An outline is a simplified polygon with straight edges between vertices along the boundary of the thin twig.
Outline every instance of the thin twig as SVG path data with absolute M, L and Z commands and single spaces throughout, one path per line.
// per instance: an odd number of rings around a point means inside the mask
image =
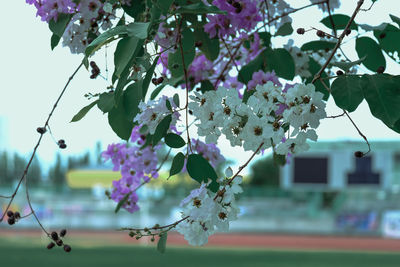
M 354 20 L 361 7 L 364 2 L 364 0 L 359 0 L 357 3 L 357 5 L 352 15 L 345 28 L 341 34 L 338 38 L 338 40 L 334 48 L 329 57 L 325 63 L 314 77 L 312 81 L 313 84 L 320 78 L 322 73 L 329 64 L 332 59 L 337 51 L 341 44 L 343 39 L 346 35 L 347 30 L 349 29 L 351 24 Z
M 189 114 L 188 112 L 189 96 L 189 91 L 188 72 L 185 64 L 183 47 L 182 43 L 181 28 L 183 20 L 181 18 L 180 22 L 177 27 L 178 31 L 177 40 L 179 43 L 180 50 L 182 61 L 184 74 L 186 89 L 186 99 L 185 110 L 186 116 L 185 120 L 186 126 L 188 129 L 188 120 Z M 193 152 L 191 146 L 191 142 L 189 132 L 189 130 L 187 129 L 187 153 L 189 154 L 189 149 L 192 154 Z M 177 18 L 175 14 L 175 19 L 177 22 Z
M 28 172 L 30 166 L 32 162 L 43 137 L 44 133 L 42 133 L 39 138 L 34 148 L 31 156 L 17 185 L 13 193 L 9 198 L 10 198 L 10 200 L 2 215 L 0 219 L 0 223 L 3 220 L 13 201 L 18 191 L 23 180 L 25 179 Z M 73 73 L 69 78 L 53 106 L 43 127 L 41 128 L 46 129 L 47 129 L 50 120 L 57 106 L 65 92 L 68 86 L 76 74 L 83 65 L 83 62 L 79 64 L 79 65 Z M 37 221 L 38 221 L 40 226 L 42 227 L 39 221 L 36 216 Z M 28 204 L 30 202 L 28 197 Z M 44 229 L 43 227 L 42 229 L 47 233 Z

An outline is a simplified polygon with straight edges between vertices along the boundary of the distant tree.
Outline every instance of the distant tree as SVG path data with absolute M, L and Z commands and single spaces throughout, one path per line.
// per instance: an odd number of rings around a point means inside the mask
M 16 182 L 18 182 L 23 173 L 26 166 L 27 162 L 24 157 L 18 154 L 19 153 L 14 153 L 13 160 L 13 165 L 10 172 L 12 176 L 12 180 Z
M 38 185 L 42 180 L 42 170 L 40 162 L 37 158 L 38 157 L 34 157 L 33 161 L 32 161 L 31 165 L 27 174 L 27 178 L 29 182 L 30 185 Z
M 13 177 L 10 172 L 10 158 L 7 152 L 5 151 L 3 151 L 0 155 L 0 184 L 3 185 L 8 185 L 12 183 Z
M 255 162 L 251 167 L 251 179 L 250 183 L 251 185 L 276 187 L 279 187 L 280 182 L 279 181 L 279 165 L 275 164 L 272 156 L 268 156 L 266 157 L 261 159 Z
M 96 144 L 95 152 L 96 158 L 96 163 L 97 165 L 101 165 L 103 162 L 102 156 L 101 155 L 102 149 L 102 145 L 100 141 L 99 140 Z
M 65 169 L 62 165 L 62 160 L 60 154 L 57 154 L 55 165 L 50 168 L 49 173 L 48 175 L 51 182 L 56 185 L 60 186 L 65 184 Z
M 73 169 L 85 167 L 88 167 L 90 164 L 90 154 L 91 153 L 87 152 L 82 156 L 72 156 L 68 157 L 67 164 L 68 164 L 67 167 L 68 170 Z

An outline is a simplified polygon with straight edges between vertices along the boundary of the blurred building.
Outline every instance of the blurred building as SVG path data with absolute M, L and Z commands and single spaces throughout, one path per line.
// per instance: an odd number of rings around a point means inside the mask
M 347 141 L 341 141 L 339 142 L 322 142 L 312 143 L 310 150 L 289 159 L 291 163 L 284 166 L 281 172 L 281 187 L 285 189 L 306 190 L 311 188 L 314 190 L 350 190 L 354 189 L 375 190 L 400 190 L 400 142 L 392 141 L 387 141 L 371 142 L 371 151 L 362 157 L 355 157 L 355 152 L 358 151 L 366 152 L 368 148 L 365 142 Z

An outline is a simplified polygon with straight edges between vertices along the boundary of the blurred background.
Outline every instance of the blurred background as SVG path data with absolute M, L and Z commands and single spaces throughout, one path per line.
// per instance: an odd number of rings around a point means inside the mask
M 282 167 L 276 166 L 269 152 L 257 157 L 244 172 L 244 192 L 238 201 L 240 212 L 239 219 L 232 223 L 230 233 L 213 235 L 204 248 L 189 248 L 182 236 L 174 233 L 169 234 L 166 254 L 159 254 L 149 239 L 137 241 L 126 233 L 115 231 L 122 227 L 142 227 L 173 222 L 180 217 L 179 202 L 197 185 L 186 175 L 175 176 L 166 183 L 167 169 L 157 180 L 139 189 L 141 211 L 131 214 L 123 210 L 114 214 L 116 203 L 108 199 L 106 192 L 110 190 L 112 181 L 119 178 L 119 173 L 111 172 L 112 166 L 104 163 L 100 156 L 106 145 L 119 140 L 107 124 L 107 117 L 97 111 L 91 111 L 83 120 L 76 123 L 66 123 L 88 102 L 84 94 L 102 92 L 110 83 L 105 79 L 89 80 L 89 73 L 82 71 L 75 78 L 51 121 L 53 135 L 46 135 L 28 174 L 30 197 L 38 216 L 46 228 L 58 231 L 66 227 L 68 232 L 66 240 L 74 249 L 69 256 L 60 249 L 47 252 L 48 239 L 41 233 L 37 224 L 31 216 L 10 227 L 5 222 L 0 223 L 0 265 L 31 266 L 106 266 L 112 264 L 146 264 L 152 266 L 288 266 L 400 266 L 400 141 L 398 135 L 372 116 L 365 101 L 351 116 L 370 141 L 372 152 L 362 158 L 354 158 L 354 151 L 367 151 L 366 145 L 346 118 L 323 121 L 318 132 L 320 141 L 312 144 L 308 152 L 289 158 L 289 163 Z M 35 17 L 35 9 L 22 1 L 9 1 L 6 7 L 14 12 L 5 12 L 0 19 L 6 25 L 15 25 L 3 29 L 4 42 L 0 42 L 0 77 L 2 81 L 0 103 L 0 195 L 10 195 L 18 182 L 38 136 L 34 129 L 42 124 L 61 88 L 81 58 L 70 54 L 68 49 L 59 47 L 50 52 L 50 32 L 47 25 Z M 399 10 L 394 10 L 396 0 L 379 0 L 371 11 L 360 13 L 356 22 L 374 25 L 391 21 L 388 14 L 400 15 Z M 314 26 L 324 15 L 315 8 L 293 15 L 293 28 Z M 251 155 L 230 147 L 222 141 L 221 150 L 227 161 L 225 167 L 231 165 L 234 170 Z M 22 215 L 29 213 L 23 184 L 11 208 L 20 211 Z M 111 46 L 109 55 L 98 53 L 95 58 L 101 69 L 112 63 Z M 354 49 L 354 36 L 350 36 L 343 48 L 352 59 L 358 59 Z M 342 1 L 342 6 L 336 13 L 350 14 L 354 8 L 356 1 Z M 392 74 L 400 74 L 400 67 L 387 57 L 387 71 Z M 330 97 L 327 108 L 328 115 L 335 115 L 341 112 Z M 68 148 L 62 152 L 57 149 L 56 139 L 66 139 Z M 303 35 L 294 41 L 298 45 L 318 37 Z M 293 7 L 305 5 L 310 1 L 288 1 Z M 0 198 L 0 212 L 6 207 L 7 201 Z M 277 44 L 285 44 L 287 40 L 276 38 Z M 365 0 L 365 7 L 372 3 Z

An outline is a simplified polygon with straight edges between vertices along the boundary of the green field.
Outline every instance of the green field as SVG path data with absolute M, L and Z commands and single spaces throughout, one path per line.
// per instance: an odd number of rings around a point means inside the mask
M 198 248 L 185 248 L 167 247 L 167 251 L 164 255 L 159 253 L 152 247 L 144 247 L 134 246 L 90 248 L 80 247 L 73 247 L 73 251 L 69 254 L 58 248 L 48 251 L 44 246 L 28 245 L 0 240 L 0 266 L 59 267 L 72 267 L 82 266 L 87 267 L 94 266 L 98 267 L 133 266 L 191 267 L 202 266 L 235 267 L 243 266 L 250 267 L 254 266 L 299 267 L 365 267 L 380 266 L 389 267 L 400 266 L 400 254 L 388 253 L 371 253 L 329 252 L 315 252 L 283 251 L 242 249 Z

